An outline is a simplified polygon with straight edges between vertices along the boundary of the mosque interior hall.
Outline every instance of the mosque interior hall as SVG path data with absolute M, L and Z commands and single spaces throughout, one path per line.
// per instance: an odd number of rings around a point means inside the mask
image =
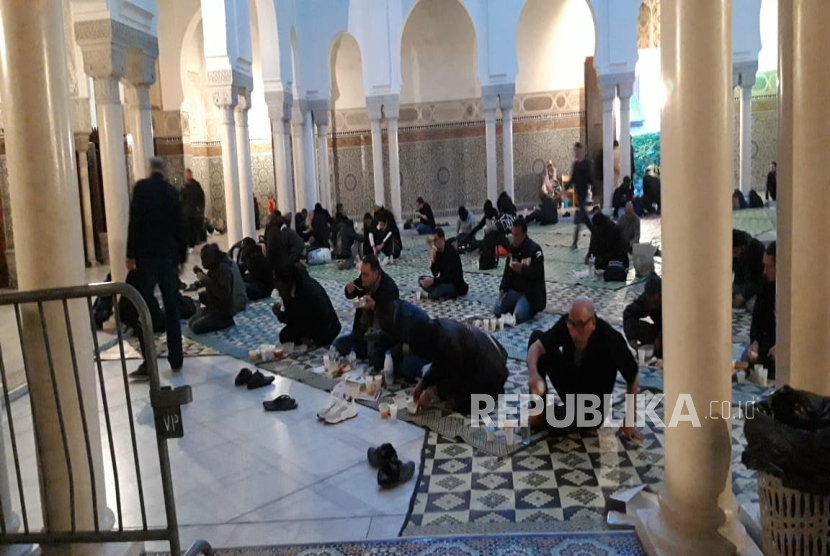
M 825 556 L 830 553 L 830 177 L 824 164 L 830 145 L 829 1 L 807 0 L 0 0 L 0 555 L 417 556 L 435 555 L 664 556 Z

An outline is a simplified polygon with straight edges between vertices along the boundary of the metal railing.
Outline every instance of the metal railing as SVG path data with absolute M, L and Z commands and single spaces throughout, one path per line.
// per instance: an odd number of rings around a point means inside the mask
M 0 545 L 24 544 L 59 545 L 82 543 L 121 543 L 159 541 L 169 543 L 171 554 L 181 554 L 180 543 L 167 439 L 183 437 L 181 406 L 192 401 L 191 386 L 162 387 L 159 380 L 151 316 L 144 300 L 134 288 L 124 283 L 103 283 L 84 286 L 0 294 L 0 308 L 13 307 L 23 368 L 30 391 L 28 408 L 23 398 L 14 403 L 10 392 L 5 353 L 18 346 L 0 345 L 0 376 L 2 387 L 0 438 L 10 442 L 12 458 L 0 458 L 8 485 L 0 485 L 9 495 L 0 498 Z M 119 297 L 127 299 L 136 308 L 143 337 L 144 359 L 149 377 L 149 399 L 154 418 L 159 472 L 142 473 L 133 402 L 125 354 L 125 339 L 118 302 Z M 44 424 L 59 428 L 62 452 L 67 481 L 40 481 L 40 488 L 27 488 L 24 476 L 32 474 L 31 465 L 21 464 L 26 442 L 25 435 L 16 430 L 15 419 L 26 422 L 20 411 L 30 409 L 36 466 L 44 466 L 40 438 Z M 104 363 L 94 320 L 93 301 L 96 297 L 112 299 L 116 327 L 115 340 L 108 353 L 117 350 L 112 363 Z M 145 486 L 149 479 L 161 481 L 166 526 L 149 525 Z M 33 512 L 33 506 L 44 508 L 49 500 L 53 519 L 56 501 L 68 500 L 66 507 L 57 509 L 64 519 L 68 513 L 69 527 L 50 527 L 50 519 Z M 136 487 L 141 524 L 125 524 L 124 505 L 135 503 L 136 496 L 125 497 L 122 491 L 126 480 Z M 80 526 L 78 521 L 90 522 L 76 516 L 76 504 L 82 496 L 91 496 L 92 526 Z M 87 317 L 95 354 L 78 352 L 78 347 L 89 346 L 84 340 L 76 346 L 79 335 L 77 328 Z M 198 540 L 186 554 L 213 554 L 210 544 Z M 126 414 L 128 427 L 115 428 L 113 420 L 117 408 Z M 102 516 L 102 499 L 104 510 L 114 502 L 116 514 L 108 519 Z M 48 412 L 58 422 L 38 420 L 38 411 Z M 79 461 L 77 444 L 83 440 L 86 461 Z M 127 449 L 116 455 L 116 441 L 120 439 Z M 46 374 L 43 368 L 44 354 L 48 369 L 48 386 L 44 386 Z M 93 430 L 103 416 L 105 431 Z M 34 380 L 40 380 L 36 397 L 31 389 Z M 153 457 L 152 448 L 145 446 L 141 453 Z M 123 390 L 124 400 L 113 395 L 114 390 Z M 90 406 L 99 409 L 96 417 L 89 414 Z M 75 424 L 73 435 L 68 434 L 68 423 Z M 85 475 L 88 471 L 89 488 L 84 487 Z M 103 462 L 96 461 L 99 447 Z M 98 492 L 99 485 L 105 485 L 105 493 Z M 69 379 L 74 382 L 74 388 L 66 387 Z M 33 367 L 32 354 L 40 365 Z M 59 461 L 53 454 L 49 464 Z M 125 428 L 130 431 L 128 445 Z M 78 419 L 83 438 L 78 433 Z

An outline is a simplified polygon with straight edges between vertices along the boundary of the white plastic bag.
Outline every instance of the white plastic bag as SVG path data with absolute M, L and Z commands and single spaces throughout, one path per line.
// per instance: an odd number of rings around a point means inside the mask
M 307 261 L 309 265 L 317 265 L 326 264 L 332 262 L 332 254 L 331 249 L 327 248 L 321 248 L 309 252 L 307 257 Z
M 636 275 L 639 277 L 644 277 L 650 274 L 655 269 L 654 260 L 654 256 L 656 252 L 656 247 L 650 243 L 638 243 L 633 246 L 633 263 Z

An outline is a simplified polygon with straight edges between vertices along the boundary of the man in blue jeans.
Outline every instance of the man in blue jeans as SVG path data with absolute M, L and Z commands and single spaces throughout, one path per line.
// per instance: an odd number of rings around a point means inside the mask
M 463 277 L 463 271 L 460 256 L 453 245 L 446 242 L 443 228 L 436 228 L 431 241 L 431 257 L 432 261 L 431 270 L 432 276 L 422 276 L 419 280 L 419 286 L 424 290 L 420 295 L 432 300 L 442 299 L 447 300 L 465 296 L 469 289 Z
M 494 313 L 496 317 L 512 313 L 517 325 L 528 321 L 545 308 L 546 304 L 546 296 L 543 253 L 539 246 L 527 236 L 527 225 L 523 218 L 518 218 L 514 223 L 512 229 L 512 244 L 509 257 L 507 258 L 499 294 L 499 299 L 494 308 Z
M 436 222 L 430 205 L 424 201 L 423 197 L 419 197 L 416 201 L 417 211 L 416 215 L 418 219 L 415 228 L 419 235 L 427 235 L 433 233 L 436 228 Z
M 187 248 L 185 226 L 178 191 L 164 179 L 162 159 L 152 158 L 149 162 L 151 176 L 137 182 L 133 191 L 128 232 L 126 265 L 129 270 L 137 270 L 141 294 L 146 300 L 154 296 L 154 290 L 157 284 L 161 291 L 164 308 L 168 350 L 168 360 L 172 371 L 179 371 L 183 364 L 182 338 L 178 299 L 179 277 L 179 265 L 184 264 L 187 257 Z M 148 380 L 147 364 L 143 364 L 129 376 L 135 379 Z

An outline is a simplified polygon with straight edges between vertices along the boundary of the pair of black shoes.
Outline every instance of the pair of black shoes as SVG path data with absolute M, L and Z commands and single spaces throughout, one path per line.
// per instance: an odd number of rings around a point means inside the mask
M 235 386 L 247 386 L 247 390 L 251 390 L 267 386 L 273 383 L 276 378 L 272 375 L 264 376 L 258 369 L 254 372 L 247 368 L 243 368 L 236 377 L 235 382 Z
M 369 448 L 367 452 L 367 457 L 371 466 L 378 469 L 377 483 L 382 488 L 390 488 L 409 481 L 414 476 L 415 470 L 415 462 L 401 462 L 393 446 L 389 443 L 385 443 L 376 448 Z

